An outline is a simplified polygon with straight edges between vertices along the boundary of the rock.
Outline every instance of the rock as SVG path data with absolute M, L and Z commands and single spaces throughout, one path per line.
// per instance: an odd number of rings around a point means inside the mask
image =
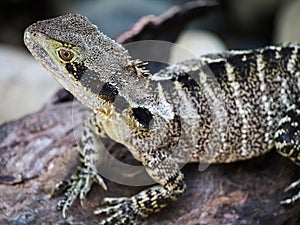
M 147 187 L 129 186 L 119 184 L 105 179 L 109 191 L 105 191 L 95 184 L 81 205 L 77 199 L 67 212 L 67 218 L 63 218 L 60 212 L 56 210 L 56 204 L 63 198 L 62 194 L 52 195 L 56 183 L 68 177 L 75 169 L 78 164 L 78 155 L 74 136 L 80 135 L 80 128 L 84 118 L 90 113 L 83 105 L 76 101 L 56 104 L 49 104 L 40 111 L 17 120 L 0 126 L 0 224 L 13 225 L 42 225 L 63 224 L 76 225 L 83 224 L 90 225 L 98 223 L 103 217 L 93 215 L 93 211 L 100 205 L 101 200 L 106 197 L 130 196 Z M 230 224 L 235 225 L 271 224 L 275 225 L 290 224 L 299 224 L 300 202 L 290 207 L 283 207 L 278 202 L 292 193 L 284 194 L 282 189 L 299 176 L 299 167 L 273 152 L 264 156 L 243 162 L 227 164 L 210 165 L 205 171 L 199 171 L 199 164 L 188 164 L 183 169 L 188 189 L 177 201 L 173 202 L 159 213 L 153 215 L 142 225 L 197 225 L 207 224 L 212 225 Z M 108 141 L 106 145 L 109 152 L 116 158 L 125 163 L 131 164 L 134 159 L 123 146 Z M 105 160 L 109 169 L 113 165 L 110 160 Z

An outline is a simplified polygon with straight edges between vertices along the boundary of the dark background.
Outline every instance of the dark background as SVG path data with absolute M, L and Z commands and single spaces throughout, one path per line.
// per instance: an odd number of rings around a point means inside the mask
M 115 38 L 130 27 L 142 16 L 149 14 L 153 14 L 158 15 L 165 11 L 173 5 L 179 5 L 188 1 L 178 0 L 121 0 L 87 0 L 83 1 L 73 0 L 45 0 L 41 1 L 37 0 L 0 0 L 0 42 L 16 45 L 22 45 L 22 33 L 27 26 L 36 21 L 70 12 L 78 12 L 83 14 L 88 17 L 91 21 L 99 26 L 100 30 L 113 38 Z M 298 41 L 296 40 L 280 40 L 278 33 L 282 28 L 280 23 L 283 19 L 285 10 L 299 0 L 266 0 L 262 1 L 256 0 L 219 0 L 221 6 L 219 10 L 191 23 L 190 28 L 197 29 L 206 29 L 214 32 L 221 37 L 229 48 L 248 48 L 260 46 L 280 41 Z

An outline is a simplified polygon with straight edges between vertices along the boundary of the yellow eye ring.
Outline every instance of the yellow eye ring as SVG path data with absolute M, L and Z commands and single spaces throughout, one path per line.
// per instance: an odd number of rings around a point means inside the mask
M 58 55 L 60 58 L 62 60 L 66 62 L 68 62 L 72 61 L 72 58 L 73 60 L 75 55 L 71 50 L 63 49 L 59 49 L 58 51 Z

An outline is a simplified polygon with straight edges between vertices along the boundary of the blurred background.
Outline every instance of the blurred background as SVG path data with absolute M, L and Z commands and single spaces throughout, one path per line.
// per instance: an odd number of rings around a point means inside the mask
M 98 26 L 102 32 L 113 38 L 117 38 L 121 34 L 132 27 L 135 22 L 141 17 L 150 14 L 159 15 L 175 5 L 181 5 L 189 1 L 177 0 L 41 0 L 0 0 L 0 123 L 18 118 L 41 108 L 46 101 L 59 89 L 59 85 L 50 76 L 34 59 L 28 52 L 23 43 L 23 33 L 26 27 L 38 20 L 49 18 L 72 12 L 80 13 L 88 17 L 90 21 Z M 220 6 L 217 10 L 213 10 L 197 20 L 192 21 L 178 39 L 178 43 L 199 55 L 207 53 L 218 52 L 228 49 L 246 49 L 260 47 L 271 44 L 283 42 L 300 42 L 300 0 L 219 0 Z M 172 57 L 176 58 L 180 54 L 175 51 Z

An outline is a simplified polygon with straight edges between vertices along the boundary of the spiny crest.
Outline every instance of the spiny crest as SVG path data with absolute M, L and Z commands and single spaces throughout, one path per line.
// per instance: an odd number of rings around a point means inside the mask
M 135 59 L 137 60 L 132 60 L 128 62 L 127 67 L 129 69 L 134 69 L 135 74 L 139 77 L 149 77 L 151 74 L 149 70 L 145 68 L 147 67 L 144 66 L 148 65 L 148 62 L 144 62 L 139 59 Z

